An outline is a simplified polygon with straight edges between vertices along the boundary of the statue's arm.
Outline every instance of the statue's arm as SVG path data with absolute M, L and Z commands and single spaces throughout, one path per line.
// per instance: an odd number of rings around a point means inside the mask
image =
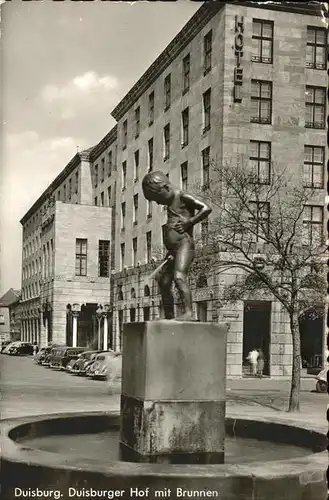
M 205 203 L 197 198 L 193 195 L 186 193 L 182 193 L 181 198 L 184 203 L 196 211 L 195 215 L 190 218 L 188 222 L 191 227 L 208 217 L 213 210 Z

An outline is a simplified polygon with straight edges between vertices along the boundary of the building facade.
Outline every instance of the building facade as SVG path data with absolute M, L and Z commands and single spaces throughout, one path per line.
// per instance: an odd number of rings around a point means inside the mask
M 22 339 L 43 344 L 52 342 L 78 346 L 106 348 L 116 343 L 111 336 L 111 318 L 110 295 L 111 265 L 112 213 L 110 192 L 115 181 L 109 166 L 110 151 L 115 155 L 116 127 L 95 147 L 75 155 L 66 167 L 34 204 L 21 221 L 23 228 L 22 295 Z M 92 155 L 93 150 L 104 159 L 103 177 L 98 178 L 95 173 L 96 169 Z M 102 197 L 102 204 L 95 203 L 95 198 L 101 185 L 106 187 L 106 199 Z M 107 173 L 105 179 L 105 160 Z
M 211 180 L 210 162 L 257 163 L 262 181 L 270 178 L 271 161 L 288 166 L 293 174 L 318 190 L 312 206 L 310 223 L 318 224 L 318 210 L 323 225 L 324 188 L 327 44 L 326 28 L 316 7 L 256 5 L 252 2 L 235 3 L 209 2 L 202 6 L 111 113 L 118 123 L 97 146 L 75 157 L 23 218 L 23 270 L 24 338 L 89 345 L 96 336 L 99 344 L 121 349 L 123 323 L 159 318 L 161 307 L 157 284 L 146 279 L 163 253 L 162 231 L 166 220 L 166 211 L 144 199 L 140 180 L 151 170 L 162 170 L 173 183 L 187 190 L 193 185 L 207 185 Z M 245 356 L 255 344 L 263 347 L 266 359 L 265 373 L 271 376 L 289 375 L 291 371 L 292 344 L 287 317 L 277 300 L 259 295 L 230 307 L 221 303 L 222 290 L 236 278 L 236 274 L 212 272 L 191 278 L 195 315 L 199 321 L 230 322 L 227 352 L 227 375 L 233 377 L 242 376 Z M 312 336 L 317 339 L 308 348 L 308 355 L 323 353 L 323 327 L 321 319 L 311 325 Z M 99 258 L 103 251 L 108 257 L 109 272 L 101 277 Z M 77 261 L 88 260 L 86 275 L 77 276 Z M 207 228 L 195 227 L 196 236 Z
M 19 340 L 21 332 L 21 312 L 20 297 L 21 293 L 20 290 L 15 290 L 11 287 L 0 299 L 0 341 L 11 340 Z

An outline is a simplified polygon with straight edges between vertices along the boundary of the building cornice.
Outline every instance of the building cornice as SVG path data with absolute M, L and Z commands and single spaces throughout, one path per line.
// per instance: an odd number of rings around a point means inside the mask
M 93 149 L 90 156 L 90 160 L 93 161 L 97 159 L 112 143 L 116 141 L 117 137 L 117 125 L 115 125 L 106 135 Z
M 126 95 L 113 110 L 111 114 L 118 122 L 134 104 L 151 86 L 180 53 L 211 19 L 215 15 L 227 4 L 248 7 L 287 12 L 306 15 L 312 15 L 321 17 L 321 3 L 317 1 L 303 2 L 273 2 L 251 1 L 224 1 L 215 0 L 213 1 L 205 2 L 192 17 L 177 35 L 146 71 Z
M 177 56 L 190 42 L 196 35 L 220 9 L 225 6 L 225 2 L 217 1 L 210 1 L 202 5 L 173 40 L 169 44 L 166 48 L 146 71 L 132 88 L 114 109 L 111 114 L 118 121 L 138 99 L 153 83 L 157 78 L 171 63 Z
M 47 199 L 53 195 L 54 190 L 56 190 L 61 183 L 67 178 L 82 161 L 90 161 L 90 157 L 93 147 L 83 151 L 75 154 L 75 155 L 70 161 L 67 165 L 41 195 L 26 213 L 19 222 L 24 225 L 29 218 L 38 210 Z

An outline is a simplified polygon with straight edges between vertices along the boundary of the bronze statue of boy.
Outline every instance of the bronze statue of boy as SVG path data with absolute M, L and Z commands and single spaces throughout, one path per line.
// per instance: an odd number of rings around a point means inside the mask
M 172 284 L 174 280 L 180 296 L 184 313 L 177 320 L 193 321 L 192 298 L 188 282 L 188 271 L 194 257 L 193 226 L 208 217 L 212 210 L 209 206 L 192 195 L 184 192 L 172 185 L 166 175 L 159 171 L 147 173 L 142 182 L 142 187 L 145 198 L 150 201 L 154 201 L 158 204 L 167 206 L 168 219 L 165 228 L 164 243 L 168 251 L 164 265 L 155 278 L 159 284 L 165 319 L 174 319 L 174 299 L 172 291 Z

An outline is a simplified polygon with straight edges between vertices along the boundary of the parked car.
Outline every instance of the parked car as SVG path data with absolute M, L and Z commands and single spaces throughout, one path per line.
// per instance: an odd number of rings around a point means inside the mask
M 3 341 L 1 345 L 1 349 L 0 352 L 3 353 L 3 352 L 8 345 L 14 342 L 11 340 L 6 340 L 8 341 Z
M 80 353 L 84 352 L 86 349 L 86 347 L 74 347 L 63 346 L 59 347 L 52 348 L 50 355 L 50 367 L 58 369 L 65 369 L 68 363 L 73 359 L 77 359 Z
M 25 342 L 13 342 L 7 346 L 4 352 L 8 353 L 10 355 L 33 355 L 33 346 L 31 343 Z
M 317 382 L 316 383 L 316 391 L 320 393 L 327 393 L 328 389 L 327 375 L 328 369 L 329 368 L 325 368 L 319 372 L 316 377 Z
M 98 351 L 86 351 L 79 355 L 79 356 L 71 370 L 71 373 L 77 374 L 82 376 L 86 375 L 86 371 L 89 366 L 94 362 L 96 356 L 104 351 L 100 350 L 96 350 Z
M 73 371 L 75 368 L 76 363 L 78 362 L 79 358 L 82 355 L 79 355 L 76 359 L 74 358 L 71 359 L 67 364 L 65 368 L 66 371 L 70 373 L 73 373 Z
M 99 354 L 95 357 L 95 361 L 90 366 L 88 372 L 88 376 L 94 379 L 101 379 L 106 380 L 109 366 L 109 361 L 117 356 L 118 353 L 111 351 L 107 351 Z
M 56 346 L 54 345 L 47 345 L 49 346 L 45 346 L 41 347 L 37 354 L 34 356 L 34 360 L 37 364 L 44 365 L 46 364 L 44 363 L 46 359 L 50 353 L 52 348 Z M 59 347 L 61 345 L 59 344 L 55 345 Z M 48 364 L 48 360 L 47 362 L 46 366 Z

